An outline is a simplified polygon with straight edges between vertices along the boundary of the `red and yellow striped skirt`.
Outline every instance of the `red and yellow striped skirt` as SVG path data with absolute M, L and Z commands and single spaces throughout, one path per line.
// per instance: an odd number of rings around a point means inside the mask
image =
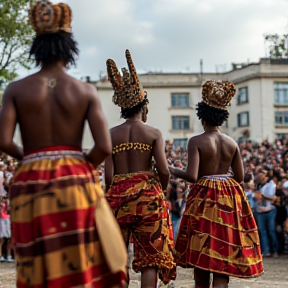
M 145 268 L 157 268 L 160 278 L 165 284 L 176 278 L 176 266 L 172 254 L 174 246 L 172 226 L 166 205 L 163 192 L 158 177 L 152 173 L 146 172 L 139 172 L 114 176 L 112 185 L 106 196 L 114 212 L 119 224 L 126 242 L 128 244 L 131 235 L 134 246 L 134 253 L 133 268 L 136 272 L 140 272 Z
M 228 176 L 207 176 L 200 179 L 197 184 L 193 185 L 187 199 L 186 207 L 180 227 L 176 243 L 176 259 L 177 265 L 187 268 L 196 267 L 205 270 L 237 277 L 254 277 L 260 275 L 263 271 L 260 243 L 257 227 L 250 207 L 243 190 L 237 182 Z
M 12 232 L 12 240 L 16 248 L 17 272 L 17 288 L 36 288 L 45 287 L 50 288 L 91 287 L 95 288 L 122 287 L 126 280 L 126 271 L 111 275 L 104 257 L 96 230 L 94 212 L 97 193 L 101 187 L 97 177 L 97 173 L 85 159 L 81 151 L 71 147 L 55 147 L 40 150 L 25 157 L 22 164 L 16 172 L 10 192 Z

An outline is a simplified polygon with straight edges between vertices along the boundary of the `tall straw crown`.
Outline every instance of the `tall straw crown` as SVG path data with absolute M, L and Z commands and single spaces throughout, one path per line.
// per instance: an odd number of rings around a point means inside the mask
M 203 85 L 202 90 L 202 98 L 203 102 L 210 106 L 219 109 L 226 110 L 230 107 L 230 102 L 235 95 L 236 93 L 236 89 L 234 84 L 225 80 L 221 81 L 209 80 Z
M 110 81 L 114 90 L 113 102 L 120 107 L 126 109 L 132 108 L 139 104 L 145 100 L 145 95 L 140 84 L 138 76 L 129 50 L 126 50 L 126 57 L 129 71 L 125 68 L 121 68 L 123 76 L 121 76 L 116 64 L 112 59 L 108 59 L 106 63 L 107 68 L 108 78 Z
M 60 31 L 63 31 L 67 33 L 72 33 L 72 29 L 71 25 L 72 19 L 72 11 L 68 4 L 63 3 L 55 4 L 48 1 L 43 0 L 38 2 L 31 8 L 30 13 L 30 21 L 32 25 L 34 30 L 36 31 L 37 35 L 56 33 Z

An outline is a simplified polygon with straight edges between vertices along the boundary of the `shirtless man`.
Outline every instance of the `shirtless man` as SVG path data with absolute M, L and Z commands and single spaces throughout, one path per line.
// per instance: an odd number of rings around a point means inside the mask
M 162 281 L 167 283 L 176 277 L 176 266 L 173 260 L 172 252 L 173 246 L 173 235 L 168 212 L 166 206 L 163 192 L 167 187 L 169 180 L 169 172 L 165 154 L 164 143 L 161 133 L 156 129 L 143 123 L 147 121 L 148 105 L 147 94 L 141 88 L 129 51 L 127 49 L 126 56 L 130 72 L 123 68 L 123 78 L 121 77 L 116 65 L 112 59 L 107 60 L 107 67 L 109 78 L 115 91 L 113 102 L 121 108 L 121 117 L 126 119 L 126 123 L 111 129 L 113 153 L 105 162 L 105 173 L 107 189 L 107 198 L 114 212 L 123 233 L 124 238 L 128 246 L 131 234 L 134 245 L 134 254 L 133 269 L 137 272 L 141 272 L 141 288 L 157 286 L 157 271 Z M 152 156 L 155 160 L 157 172 L 152 168 Z
M 188 143 L 188 164 L 186 172 L 170 166 L 170 172 L 175 176 L 195 184 L 191 189 L 186 203 L 186 207 L 176 242 L 176 259 L 177 265 L 187 268 L 194 267 L 195 288 L 209 288 L 210 273 L 213 273 L 213 287 L 222 288 L 228 288 L 229 276 L 240 277 L 256 277 L 263 271 L 259 237 L 255 221 L 250 206 L 240 185 L 244 178 L 243 166 L 239 150 L 235 141 L 220 132 L 219 127 L 229 118 L 227 109 L 232 98 L 235 94 L 236 90 L 232 83 L 225 81 L 208 81 L 203 85 L 202 97 L 203 101 L 198 103 L 197 115 L 201 122 L 205 132 L 200 135 L 191 138 Z M 233 175 L 228 172 L 232 167 Z
M 94 213 L 97 194 L 101 189 L 95 168 L 110 154 L 112 149 L 110 136 L 105 117 L 102 111 L 95 87 L 72 78 L 66 72 L 66 67 L 75 63 L 75 58 L 78 54 L 77 44 L 74 40 L 71 31 L 72 11 L 67 4 L 56 4 L 43 1 L 37 3 L 31 10 L 30 19 L 36 34 L 29 54 L 34 57 L 37 65 L 41 68 L 39 72 L 24 79 L 11 83 L 5 91 L 0 116 L 0 149 L 19 160 L 23 160 L 15 175 L 10 191 L 12 232 L 12 240 L 16 247 L 17 273 L 17 287 L 74 287 L 95 285 L 99 282 L 104 287 L 116 287 L 126 280 L 126 271 L 114 276 L 110 272 L 105 261 L 95 226 Z M 95 142 L 94 148 L 85 157 L 81 148 L 84 124 L 87 119 Z M 23 148 L 16 145 L 12 139 L 17 122 L 20 126 Z

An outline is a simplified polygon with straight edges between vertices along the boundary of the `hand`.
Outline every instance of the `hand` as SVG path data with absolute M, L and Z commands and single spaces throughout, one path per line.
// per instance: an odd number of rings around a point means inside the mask
M 168 165 L 168 168 L 171 174 L 173 175 L 175 170 L 175 167 L 171 165 Z

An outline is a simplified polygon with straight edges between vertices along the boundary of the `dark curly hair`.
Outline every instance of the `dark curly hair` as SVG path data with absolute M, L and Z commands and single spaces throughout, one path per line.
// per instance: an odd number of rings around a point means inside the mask
M 137 105 L 131 108 L 121 108 L 121 118 L 127 119 L 132 117 L 140 112 L 143 108 L 145 106 L 149 103 L 147 99 L 146 99 Z
M 30 58 L 33 57 L 36 62 L 36 66 L 42 66 L 46 64 L 52 64 L 61 60 L 65 61 L 67 66 L 75 65 L 76 63 L 75 57 L 79 55 L 78 43 L 74 39 L 72 34 L 66 32 L 60 31 L 56 33 L 37 35 L 34 39 L 30 51 Z
M 227 120 L 229 116 L 229 112 L 227 110 L 223 110 L 212 107 L 203 102 L 199 102 L 196 109 L 197 111 L 197 116 L 199 119 L 199 120 L 203 119 L 206 123 L 212 126 L 220 126 Z

